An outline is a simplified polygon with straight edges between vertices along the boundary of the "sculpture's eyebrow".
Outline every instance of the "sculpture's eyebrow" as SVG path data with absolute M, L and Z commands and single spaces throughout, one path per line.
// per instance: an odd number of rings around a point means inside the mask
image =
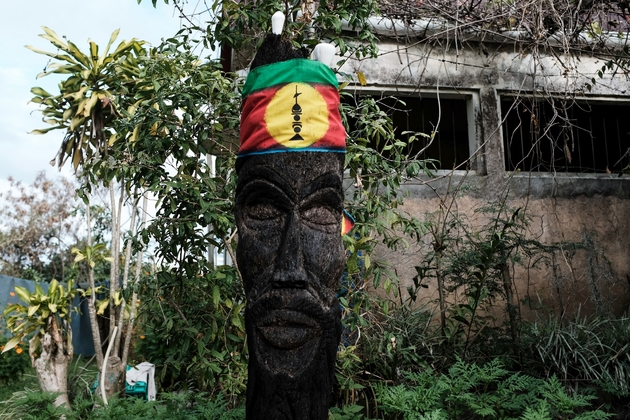
M 341 190 L 342 186 L 342 181 L 339 175 L 336 172 L 332 171 L 323 174 L 305 185 L 301 192 L 300 197 L 302 199 L 320 190 L 329 188 Z
M 243 175 L 239 181 L 236 193 L 237 197 L 241 193 L 243 189 L 247 189 L 258 181 L 262 183 L 270 183 L 272 184 L 286 194 L 290 199 L 295 200 L 297 196 L 289 181 L 281 174 L 266 166 L 258 165 L 251 168 Z

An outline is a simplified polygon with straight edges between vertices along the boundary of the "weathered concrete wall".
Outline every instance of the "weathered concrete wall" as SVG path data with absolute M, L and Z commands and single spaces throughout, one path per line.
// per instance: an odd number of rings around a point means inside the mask
M 543 197 L 533 189 L 531 194 L 511 194 L 506 204 L 513 209 L 519 208 L 528 216 L 529 226 L 523 232 L 526 238 L 536 240 L 545 245 L 565 244 L 553 254 L 543 254 L 510 267 L 516 288 L 516 296 L 520 301 L 528 295 L 531 302 L 522 306 L 523 316 L 532 317 L 528 309 L 539 309 L 543 307 L 560 313 L 575 314 L 579 309 L 583 315 L 594 311 L 621 313 L 630 308 L 630 200 L 616 196 L 595 194 L 560 197 Z M 453 204 L 451 217 L 466 221 L 471 231 L 479 231 L 487 222 L 487 217 L 474 212 L 497 197 L 484 197 L 475 186 L 479 177 L 472 175 L 463 186 L 468 189 L 465 195 L 458 194 Z M 379 256 L 392 262 L 405 290 L 416 274 L 415 268 L 432 248 L 431 235 L 427 234 L 424 242 L 396 252 L 379 247 Z M 441 201 L 432 190 L 425 186 L 414 184 L 405 186 L 410 195 L 403 207 L 406 211 L 422 220 L 433 220 L 430 216 L 439 210 Z M 422 289 L 419 298 L 422 303 L 438 302 L 437 285 L 432 281 L 427 289 Z M 539 257 L 545 257 L 532 268 L 527 268 Z M 462 234 L 453 232 L 451 236 L 455 237 Z
M 532 309 L 539 301 L 547 308 L 574 313 L 582 306 L 581 313 L 610 309 L 617 313 L 630 308 L 630 176 L 602 175 L 508 174 L 505 169 L 500 110 L 500 95 L 508 93 L 530 94 L 541 91 L 561 96 L 569 92 L 582 92 L 604 63 L 588 57 L 558 59 L 551 56 L 537 59 L 520 52 L 517 48 L 497 47 L 494 51 L 481 44 L 463 49 L 434 48 L 425 44 L 403 49 L 398 44 L 383 41 L 379 59 L 360 60 L 349 59 L 339 70 L 353 76 L 362 71 L 369 85 L 351 84 L 349 88 L 371 92 L 439 94 L 446 95 L 453 93 L 467 96 L 473 109 L 474 119 L 472 128 L 474 157 L 473 172 L 466 174 L 458 170 L 451 174 L 454 186 L 463 175 L 468 189 L 456 199 L 456 211 L 475 220 L 474 210 L 499 198 L 509 188 L 509 206 L 524 208 L 532 219 L 527 237 L 549 244 L 564 241 L 581 243 L 583 250 L 561 252 L 550 264 L 527 270 L 517 267 L 513 271 L 519 300 L 528 295 L 533 300 Z M 413 215 L 421 218 L 438 209 L 439 201 L 434 190 L 444 198 L 449 180 L 444 177 L 432 182 L 432 189 L 415 180 L 404 186 L 409 195 L 403 207 Z M 405 286 L 410 283 L 419 262 L 430 247 L 428 243 L 395 253 L 382 249 L 381 254 L 392 261 Z M 606 76 L 585 97 L 627 102 L 627 82 Z M 431 285 L 420 297 L 426 301 L 435 301 L 437 297 L 436 285 Z

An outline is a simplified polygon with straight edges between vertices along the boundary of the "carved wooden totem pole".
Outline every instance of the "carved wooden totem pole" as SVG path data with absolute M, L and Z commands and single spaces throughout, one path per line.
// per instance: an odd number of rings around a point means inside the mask
M 273 33 L 267 36 L 256 55 L 244 87 L 241 123 L 241 142 L 237 163 L 238 182 L 236 196 L 235 214 L 239 235 L 237 259 L 243 278 L 247 301 L 245 316 L 249 354 L 246 418 L 250 420 L 327 420 L 337 349 L 341 333 L 340 308 L 335 294 L 344 268 L 345 257 L 341 237 L 351 226 L 351 218 L 344 216 L 342 183 L 345 148 L 345 131 L 341 121 L 336 77 L 328 65 L 306 58 L 306 50 L 294 50 L 289 43 L 281 39 L 284 16 L 279 12 L 274 17 Z M 314 53 L 320 60 L 331 61 L 335 47 L 319 44 Z

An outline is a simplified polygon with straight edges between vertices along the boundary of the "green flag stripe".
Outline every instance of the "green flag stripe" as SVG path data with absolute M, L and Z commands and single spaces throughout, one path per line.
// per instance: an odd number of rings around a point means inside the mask
M 273 86 L 293 82 L 298 82 L 326 84 L 338 87 L 338 82 L 332 70 L 327 66 L 317 61 L 305 59 L 294 59 L 290 60 L 257 67 L 249 73 L 243 89 L 242 97 L 246 97 L 253 92 Z

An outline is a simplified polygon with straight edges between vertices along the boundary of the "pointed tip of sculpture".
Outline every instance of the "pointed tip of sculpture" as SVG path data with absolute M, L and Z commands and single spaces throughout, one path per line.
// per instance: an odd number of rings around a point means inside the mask
M 285 15 L 281 11 L 277 11 L 272 17 L 272 33 L 276 35 L 281 35 L 283 30 L 285 19 Z
M 322 42 L 316 45 L 313 51 L 312 55 L 314 59 L 323 64 L 329 67 L 332 67 L 333 58 L 334 58 L 336 51 L 335 47 L 331 44 Z

